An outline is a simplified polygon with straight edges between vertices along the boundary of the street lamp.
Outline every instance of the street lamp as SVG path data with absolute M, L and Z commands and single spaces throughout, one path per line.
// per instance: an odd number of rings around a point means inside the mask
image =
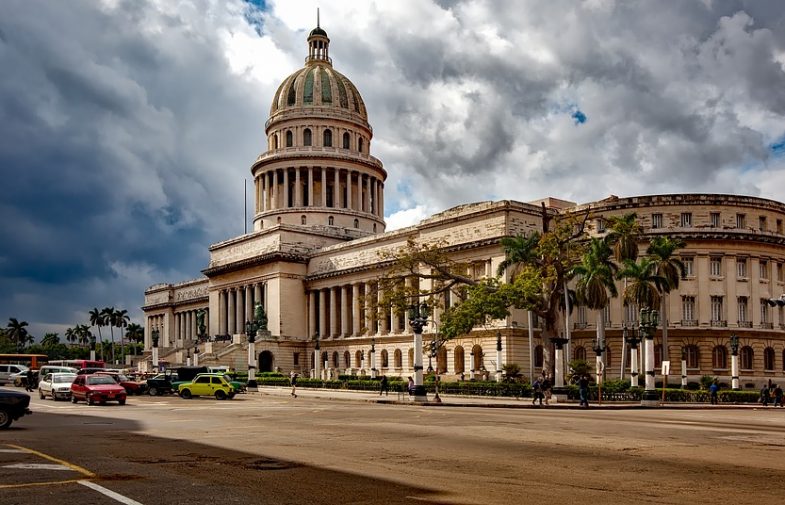
M 682 347 L 681 354 L 681 372 L 682 370 L 681 379 L 681 388 L 686 390 L 687 384 L 687 362 L 686 358 L 687 356 L 686 347 Z
M 152 359 L 154 373 L 159 371 L 159 358 L 158 349 L 160 334 L 160 332 L 158 328 L 152 330 L 151 334 L 152 344 Z
M 320 351 L 320 337 L 318 331 L 314 335 L 315 344 L 313 361 L 314 363 L 314 378 L 321 376 Z
M 738 353 L 739 349 L 739 337 L 733 333 L 730 337 L 731 356 L 732 388 L 734 390 L 739 390 L 739 357 Z
M 191 366 L 191 360 L 190 347 L 186 349 L 186 366 Z
M 654 336 L 658 322 L 658 311 L 644 306 L 640 311 L 639 329 L 641 337 L 645 340 L 645 390 L 643 394 L 641 404 L 645 406 L 654 406 L 658 405 L 658 400 L 655 383 L 654 346 Z
M 256 381 L 255 364 L 255 340 L 260 326 L 256 320 L 246 321 L 245 328 L 246 335 L 248 342 L 248 372 L 247 389 L 251 391 L 255 391 L 259 389 Z
M 496 345 L 496 354 L 497 354 L 496 358 L 497 364 L 496 368 L 497 382 L 502 382 L 502 335 L 500 331 L 497 331 L 496 338 L 497 336 Z
M 564 379 L 563 375 L 564 369 L 564 358 L 563 349 L 565 344 L 569 342 L 569 339 L 559 336 L 550 338 L 551 343 L 554 344 L 555 349 L 554 364 L 554 370 L 555 374 L 554 379 L 554 386 L 560 388 L 564 387 Z
M 418 402 L 423 402 L 427 401 L 426 390 L 423 383 L 422 344 L 422 331 L 428 320 L 428 308 L 427 303 L 423 302 L 418 304 L 414 304 L 409 307 L 409 322 L 414 334 L 414 399 Z
M 372 337 L 371 344 L 370 355 L 371 377 L 373 379 L 375 379 L 377 375 L 376 363 L 375 352 L 375 339 L 376 338 Z
M 199 365 L 198 359 L 199 351 L 198 342 L 194 344 L 193 357 L 193 363 L 194 367 Z
M 638 346 L 641 340 L 638 335 L 638 332 L 635 326 L 628 327 L 625 321 L 623 328 L 623 337 L 630 349 L 631 387 L 638 387 L 638 377 L 639 373 L 638 366 L 638 355 L 637 357 Z

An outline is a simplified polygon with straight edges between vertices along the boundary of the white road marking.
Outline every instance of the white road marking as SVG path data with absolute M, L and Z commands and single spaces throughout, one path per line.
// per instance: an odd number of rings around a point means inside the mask
M 81 480 L 77 482 L 84 486 L 92 489 L 100 493 L 117 501 L 126 505 L 144 505 L 139 502 L 120 494 L 103 487 L 90 481 L 85 480 Z
M 0 453 L 23 453 L 24 451 L 16 449 L 0 449 Z
M 19 463 L 14 464 L 5 465 L 1 468 L 22 469 L 31 469 L 50 470 L 73 471 L 74 470 L 66 466 L 58 464 L 37 464 Z

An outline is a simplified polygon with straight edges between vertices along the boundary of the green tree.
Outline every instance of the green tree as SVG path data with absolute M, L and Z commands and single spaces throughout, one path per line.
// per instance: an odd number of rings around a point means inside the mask
M 94 309 L 90 310 L 89 313 L 90 324 L 98 328 L 99 341 L 103 343 L 103 339 L 101 333 L 101 328 L 106 324 L 104 313 L 95 307 Z M 105 346 L 101 345 L 101 353 L 102 361 L 106 359 L 104 352 L 104 347 Z
M 22 351 L 30 336 L 27 329 L 28 325 L 27 321 L 20 321 L 15 318 L 9 318 L 9 322 L 6 331 L 6 335 L 15 346 L 18 351 Z
M 624 292 L 624 300 L 630 303 L 634 303 L 640 308 L 646 308 L 651 309 L 656 308 L 660 305 L 662 286 L 666 283 L 666 279 L 657 274 L 657 263 L 649 257 L 642 257 L 637 262 L 627 259 L 617 274 L 619 278 L 627 279 L 628 283 Z
M 79 345 L 83 347 L 87 347 L 94 335 L 90 331 L 89 326 L 84 324 L 80 324 L 76 326 L 75 331 Z
M 111 362 L 115 364 L 115 355 L 114 336 L 113 331 L 116 326 L 116 312 L 114 307 L 105 307 L 101 312 L 104 318 L 104 322 L 107 327 L 108 325 L 110 329 L 111 341 Z
M 65 337 L 66 341 L 73 345 L 78 340 L 78 336 L 76 330 L 76 328 L 72 327 L 70 327 L 66 329 L 65 333 Z
M 58 333 L 46 333 L 42 338 L 41 345 L 46 348 L 50 348 L 60 343 L 60 338 Z
M 630 260 L 635 261 L 638 256 L 640 238 L 643 232 L 642 228 L 637 220 L 637 214 L 633 212 L 625 214 L 621 216 L 611 216 L 606 219 L 608 232 L 607 239 L 613 248 L 615 258 L 618 263 L 622 263 L 626 260 Z
M 125 335 L 127 341 L 134 344 L 134 349 L 136 349 L 136 344 L 141 344 L 144 339 L 144 329 L 139 325 L 135 323 L 130 323 L 127 327 Z
M 667 298 L 671 290 L 678 288 L 679 280 L 684 276 L 685 268 L 684 263 L 674 254 L 677 250 L 686 247 L 685 242 L 680 239 L 663 236 L 659 236 L 652 239 L 646 252 L 656 264 L 656 273 L 665 280 L 660 286 L 662 297 L 660 311 L 662 315 L 662 360 L 669 360 L 668 345 L 668 328 Z

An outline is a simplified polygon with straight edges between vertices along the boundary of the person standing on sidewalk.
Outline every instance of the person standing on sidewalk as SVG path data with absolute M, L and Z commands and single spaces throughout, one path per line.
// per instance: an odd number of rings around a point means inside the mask
M 774 388 L 774 396 L 775 400 L 774 403 L 774 407 L 783 407 L 783 391 L 782 387 L 775 383 Z
M 384 392 L 387 397 L 389 394 L 389 384 L 386 375 L 382 375 L 380 382 L 380 389 L 379 396 L 382 396 L 382 392 L 383 394 Z
M 292 388 L 291 393 L 291 397 L 292 395 L 295 399 L 297 397 L 296 390 L 297 381 L 298 375 L 293 369 L 290 373 L 290 381 Z
M 718 392 L 719 390 L 718 379 L 715 378 L 711 384 L 709 388 L 710 394 L 710 400 L 712 405 L 717 405 L 718 403 Z
M 543 404 L 543 400 L 544 396 L 542 388 L 542 382 L 541 378 L 537 378 L 532 385 L 533 393 L 533 398 L 532 405 L 535 405 L 538 400 L 541 407 Z
M 581 406 L 589 407 L 588 397 L 589 391 L 589 377 L 584 373 L 580 378 L 578 382 L 579 387 L 580 403 Z

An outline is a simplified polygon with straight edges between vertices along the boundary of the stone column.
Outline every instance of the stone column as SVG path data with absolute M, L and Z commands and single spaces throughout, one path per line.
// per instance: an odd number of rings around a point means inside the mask
M 383 219 L 384 217 L 384 191 L 383 193 L 384 184 L 380 182 L 379 185 L 379 210 L 378 208 L 379 216 Z
M 329 288 L 330 302 L 330 332 L 329 336 L 333 337 L 338 334 L 339 330 L 338 311 L 338 297 L 335 288 Z
M 282 208 L 289 208 L 289 198 L 290 194 L 289 181 L 289 172 L 288 168 L 283 168 L 283 186 L 284 184 L 283 193 L 283 203 Z
M 307 167 L 307 185 L 308 189 L 307 193 L 308 203 L 307 201 L 308 207 L 313 206 L 314 198 L 314 186 L 313 167 Z
M 295 207 L 302 207 L 302 185 L 301 180 L 300 167 L 295 168 Z
M 308 323 L 309 333 L 307 336 L 308 339 L 313 338 L 317 331 L 316 301 L 317 297 L 317 291 L 311 289 L 308 294 L 309 310 L 309 319 Z
M 254 317 L 253 310 L 252 285 L 245 285 L 245 321 L 251 321 Z
M 339 199 L 340 193 L 340 172 L 338 168 L 334 168 L 334 176 L 333 199 L 333 208 L 340 208 L 340 197 Z
M 373 287 L 372 283 L 368 282 L 365 285 L 365 289 L 364 304 L 363 304 L 365 315 L 365 327 L 368 329 L 367 334 L 372 335 L 376 333 L 377 329 L 375 324 L 376 318 L 374 314 L 372 299 Z
M 236 297 L 236 333 L 244 333 L 244 315 L 243 292 L 243 287 L 241 286 L 236 289 L 235 293 Z
M 377 295 L 377 316 L 379 321 L 378 328 L 378 334 L 380 335 L 387 334 L 389 329 L 388 323 L 389 323 L 388 315 L 389 312 L 386 307 L 383 299 L 384 295 L 382 290 L 378 288 Z
M 321 198 L 320 207 L 326 207 L 327 189 L 327 174 L 326 167 L 321 167 Z
M 376 189 L 376 178 L 371 178 L 370 185 L 370 191 L 371 199 L 370 197 L 371 204 L 369 208 L 369 212 L 375 215 L 377 206 Z
M 350 286 L 344 285 L 339 287 L 340 291 L 341 323 L 341 331 L 340 336 L 345 337 L 349 335 L 349 326 L 350 318 L 349 314 L 348 293 Z
M 277 173 L 277 169 L 270 171 L 270 175 L 271 179 L 270 181 L 271 197 L 271 209 L 278 209 L 278 196 Z
M 371 210 L 371 177 L 367 175 L 366 180 L 366 189 L 364 201 L 364 211 L 370 214 Z
M 732 372 L 731 380 L 732 384 L 731 385 L 733 390 L 739 390 L 739 381 L 740 383 L 739 374 L 739 357 L 738 352 L 732 352 L 731 359 L 731 374 Z
M 227 312 L 228 320 L 227 333 L 231 335 L 236 333 L 236 323 L 235 318 L 236 314 L 235 303 L 235 296 L 234 298 L 235 291 L 234 287 L 227 290 Z
M 352 334 L 358 337 L 361 333 L 362 324 L 361 323 L 361 311 L 362 307 L 361 303 L 360 284 L 356 282 L 352 284 Z
M 181 314 L 179 313 L 175 313 L 174 322 L 175 329 L 174 327 L 174 329 L 176 342 L 179 343 L 181 340 L 180 332 L 181 328 L 181 317 L 180 319 Z
M 327 294 L 325 289 L 319 289 L 319 333 L 322 338 L 326 338 L 328 334 L 326 302 Z
M 257 283 L 255 284 L 254 285 L 254 304 L 256 303 L 260 303 L 264 305 L 262 294 L 262 287 L 261 283 Z
M 219 333 L 223 335 L 228 333 L 227 326 L 227 320 L 226 316 L 227 308 L 226 291 L 224 290 L 219 291 L 218 301 Z
M 261 185 L 261 200 L 262 204 L 261 208 L 263 212 L 268 210 L 267 194 L 268 194 L 267 181 L 267 174 L 263 172 L 260 177 Z

